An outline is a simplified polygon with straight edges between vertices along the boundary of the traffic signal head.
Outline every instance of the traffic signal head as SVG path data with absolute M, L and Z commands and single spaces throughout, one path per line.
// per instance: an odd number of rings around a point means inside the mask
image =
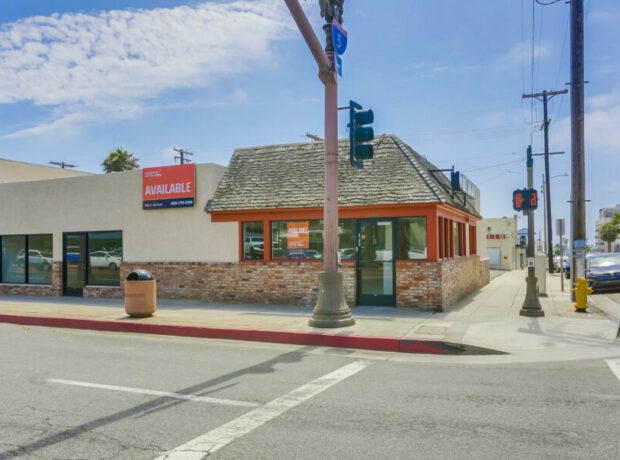
M 374 139 L 374 132 L 373 128 L 365 125 L 373 123 L 374 119 L 373 111 L 369 109 L 364 110 L 362 106 L 351 100 L 349 106 L 350 120 L 349 124 L 350 132 L 350 159 L 351 165 L 361 169 L 363 166 L 362 160 L 372 159 L 374 155 L 374 149 L 372 145 L 365 143 Z

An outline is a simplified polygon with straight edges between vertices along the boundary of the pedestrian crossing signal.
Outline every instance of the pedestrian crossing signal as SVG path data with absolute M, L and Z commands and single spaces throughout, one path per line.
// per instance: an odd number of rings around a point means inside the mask
M 536 210 L 538 206 L 538 195 L 536 189 L 518 189 L 513 192 L 513 209 L 517 211 L 521 211 Z

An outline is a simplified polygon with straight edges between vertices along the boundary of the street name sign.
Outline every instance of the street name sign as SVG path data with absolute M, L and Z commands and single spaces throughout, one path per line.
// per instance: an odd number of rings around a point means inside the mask
M 335 51 L 338 55 L 342 55 L 345 51 L 347 46 L 347 32 L 336 20 L 332 20 L 332 39 Z

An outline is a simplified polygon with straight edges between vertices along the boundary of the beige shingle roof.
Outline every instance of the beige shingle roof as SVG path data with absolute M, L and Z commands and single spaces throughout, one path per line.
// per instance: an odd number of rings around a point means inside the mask
M 269 209 L 286 208 L 322 207 L 324 182 L 324 143 L 320 141 L 239 149 L 235 150 L 227 170 L 219 184 L 214 196 L 207 206 L 209 211 Z M 452 204 L 473 214 L 478 215 L 470 203 L 464 204 L 461 197 L 452 198 L 450 182 L 441 172 L 432 174 L 428 169 L 438 169 L 394 135 L 378 135 L 373 142 L 375 153 L 374 159 L 365 162 L 362 170 L 349 166 L 349 139 L 339 140 L 338 145 L 339 206 L 354 206 L 440 202 Z

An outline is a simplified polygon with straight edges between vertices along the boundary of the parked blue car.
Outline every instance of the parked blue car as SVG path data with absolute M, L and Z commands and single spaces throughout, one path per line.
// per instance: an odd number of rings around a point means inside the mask
M 587 258 L 586 269 L 586 278 L 591 288 L 595 290 L 610 288 L 620 288 L 620 253 L 600 253 L 591 255 Z

